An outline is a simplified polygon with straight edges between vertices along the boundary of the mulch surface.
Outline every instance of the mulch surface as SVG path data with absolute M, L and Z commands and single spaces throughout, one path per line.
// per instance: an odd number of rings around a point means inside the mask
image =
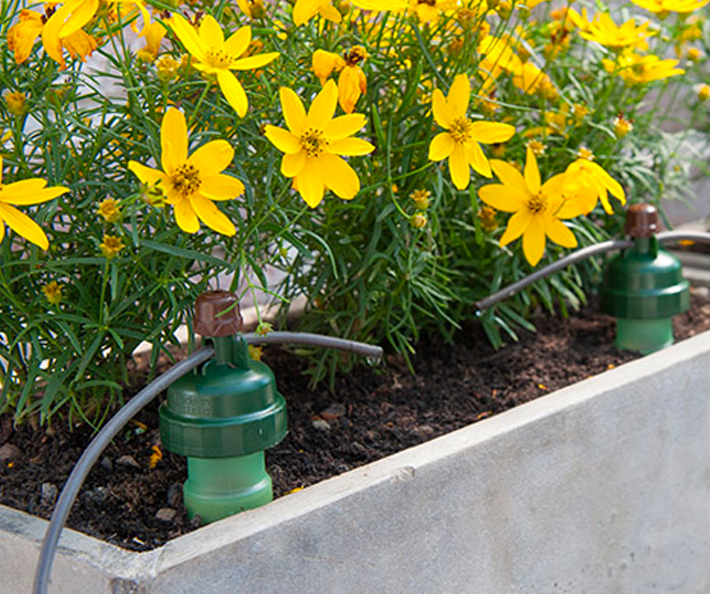
M 536 322 L 538 333 L 523 333 L 520 340 L 498 351 L 492 350 L 481 328 L 474 324 L 459 332 L 453 346 L 437 336 L 421 342 L 413 362 L 417 375 L 411 375 L 401 357 L 389 354 L 383 367 L 363 367 L 338 379 L 333 393 L 326 385 L 311 390 L 302 372 L 308 364 L 288 350 L 268 347 L 263 360 L 274 369 L 279 389 L 288 402 L 289 434 L 283 442 L 267 452 L 267 469 L 273 478 L 276 497 L 358 467 L 493 415 L 633 359 L 635 355 L 619 351 L 613 346 L 614 320 L 587 308 L 568 318 L 542 317 Z M 88 478 L 69 518 L 69 527 L 134 551 L 150 550 L 199 526 L 188 520 L 181 503 L 182 484 L 186 478 L 186 460 L 161 449 L 156 404 L 141 412 L 109 447 Z M 27 423 L 15 428 L 9 415 L 0 417 L 0 503 L 46 518 L 50 517 L 57 494 L 92 435 L 85 427 L 71 427 L 64 421 L 55 421 L 50 432 L 38 430 Z M 677 341 L 710 329 L 710 290 L 693 290 L 691 310 L 673 320 Z M 140 377 L 144 361 L 138 361 L 136 375 Z

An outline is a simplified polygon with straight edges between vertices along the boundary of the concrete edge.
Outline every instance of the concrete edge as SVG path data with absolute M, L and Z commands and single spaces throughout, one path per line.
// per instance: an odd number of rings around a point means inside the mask
M 573 407 L 581 406 L 591 399 L 616 390 L 622 386 L 665 371 L 683 361 L 706 355 L 710 350 L 710 332 L 705 332 L 662 351 L 628 363 L 471 425 L 322 482 L 279 499 L 264 507 L 231 517 L 175 539 L 159 549 L 158 573 L 165 570 L 295 518 L 308 514 L 313 510 L 333 503 L 387 481 L 405 482 L 413 472 L 508 433 Z

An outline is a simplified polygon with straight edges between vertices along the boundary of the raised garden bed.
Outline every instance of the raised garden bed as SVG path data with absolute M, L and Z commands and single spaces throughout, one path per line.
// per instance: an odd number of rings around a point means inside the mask
M 479 585 L 499 574 L 505 557 L 513 576 L 537 555 L 524 543 L 560 528 L 560 518 L 569 512 L 576 523 L 607 501 L 609 518 L 595 520 L 600 527 L 619 517 L 621 540 L 635 537 L 625 529 L 646 522 L 639 494 L 672 500 L 683 488 L 676 476 L 694 477 L 691 467 L 675 468 L 676 457 L 699 464 L 692 439 L 710 440 L 707 417 L 697 405 L 703 383 L 702 350 L 710 347 L 707 335 L 613 370 L 631 357 L 612 348 L 613 321 L 585 311 L 570 320 L 550 319 L 541 323 L 540 332 L 495 354 L 473 329 L 461 335 L 455 348 L 437 342 L 423 345 L 415 362 L 419 376 L 409 376 L 400 360 L 390 358 L 386 376 L 368 369 L 342 382 L 333 396 L 326 388 L 308 392 L 305 379 L 293 372 L 293 359 L 282 353 L 273 358 L 281 391 L 288 397 L 291 426 L 290 438 L 269 453 L 268 462 L 278 496 L 483 419 L 472 426 L 280 499 L 267 507 L 208 526 L 147 553 L 132 553 L 70 531 L 54 565 L 54 591 L 77 592 L 78 582 L 66 572 L 85 574 L 87 591 L 191 592 L 186 574 L 194 575 L 206 592 L 228 591 L 228 584 L 246 583 L 257 592 L 408 591 L 406 584 L 428 579 L 434 592 L 449 591 L 475 566 L 482 572 Z M 182 459 L 168 455 L 150 470 L 150 458 L 157 433 L 148 411 L 127 433 L 128 440 L 107 451 L 106 462 L 93 473 L 71 521 L 82 530 L 133 549 L 146 550 L 191 529 L 176 499 L 185 472 Z M 49 513 L 48 484 L 62 485 L 38 464 L 51 451 L 65 461 L 78 454 L 87 436 L 56 433 L 41 444 L 21 441 L 24 429 L 10 434 L 5 423 L 2 441 L 20 449 L 20 455 L 3 463 L 3 498 L 12 497 L 12 481 L 25 482 L 35 512 Z M 1 521 L 8 539 L 2 546 L 13 553 L 2 562 L 14 583 L 29 585 L 44 522 L 5 508 Z M 694 293 L 694 309 L 676 320 L 676 333 L 683 337 L 710 327 L 710 306 L 706 289 Z M 630 477 L 645 472 L 654 451 L 657 472 L 674 477 L 672 483 L 660 488 L 629 484 Z M 373 585 L 348 589 L 365 566 L 392 588 L 377 591 Z M 606 536 L 579 533 L 573 550 L 600 546 Z M 603 428 L 606 419 L 608 430 L 628 428 L 626 435 L 593 435 L 592 427 Z M 492 414 L 543 395 L 547 397 L 491 419 Z M 466 570 L 449 566 L 463 556 L 478 559 Z M 511 539 L 503 556 L 503 536 L 494 536 L 496 524 Z M 662 565 L 649 549 L 644 554 L 651 567 Z M 664 536 L 669 526 L 665 520 L 652 529 Z M 557 392 L 557 388 L 591 376 L 595 378 Z M 693 488 L 703 489 L 701 462 Z M 510 592 L 492 584 L 475 591 Z M 604 488 L 612 476 L 622 481 L 622 486 Z M 543 493 L 562 497 L 564 501 L 537 499 Z M 598 553 L 590 554 L 587 565 L 599 563 Z M 105 529 L 109 512 L 119 520 Z M 265 573 L 273 576 L 256 585 L 254 579 Z M 667 416 L 674 406 L 679 407 L 678 419 Z M 325 579 L 342 580 L 341 591 Z M 589 408 L 589 426 L 579 409 Z M 539 533 L 527 534 L 534 519 Z M 226 564 L 222 556 L 232 556 L 237 564 Z M 692 423 L 683 439 L 682 423 Z M 391 550 L 369 550 L 377 543 Z M 455 555 L 455 541 L 465 548 Z M 558 576 L 571 575 L 562 565 Z M 410 565 L 418 559 L 419 574 Z M 667 517 L 690 512 L 684 508 Z

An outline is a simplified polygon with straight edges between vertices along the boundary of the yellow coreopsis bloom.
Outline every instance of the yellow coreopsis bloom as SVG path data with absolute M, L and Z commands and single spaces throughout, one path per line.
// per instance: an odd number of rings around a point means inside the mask
M 45 52 L 64 69 L 66 66 L 63 54 L 64 49 L 74 58 L 78 57 L 83 60 L 97 48 L 97 41 L 80 28 L 76 29 L 72 25 L 75 21 L 70 22 L 71 26 L 66 29 L 70 33 L 64 34 L 64 27 L 67 23 L 68 11 L 72 4 L 67 4 L 59 9 L 47 7 L 44 14 L 25 9 L 21 11 L 17 23 L 10 28 L 7 35 L 8 48 L 13 51 L 16 63 L 21 65 L 28 59 L 35 41 L 41 36 Z
M 609 194 L 618 199 L 623 206 L 626 202 L 625 193 L 622 186 L 615 180 L 599 165 L 591 160 L 591 158 L 580 158 L 570 164 L 563 175 L 562 190 L 564 197 L 569 201 L 573 201 L 577 203 L 582 214 L 588 214 L 593 210 L 600 200 L 607 214 L 614 214 L 609 199 Z
M 527 148 L 526 163 L 523 174 L 510 164 L 499 160 L 491 160 L 491 167 L 502 183 L 487 185 L 479 189 L 478 194 L 482 201 L 499 211 L 514 213 L 509 219 L 506 230 L 500 240 L 500 245 L 505 246 L 522 236 L 523 252 L 528 262 L 533 266 L 537 265 L 544 253 L 547 238 L 564 247 L 576 247 L 577 241 L 571 230 L 562 223 L 563 219 L 573 218 L 581 214 L 577 205 L 573 202 L 565 202 L 561 190 L 563 175 L 559 174 L 542 183 L 536 157 L 531 149 Z
M 331 0 L 296 0 L 293 10 L 293 19 L 296 26 L 300 26 L 306 23 L 315 16 L 319 15 L 332 22 L 339 23 L 342 19 L 342 15 L 336 8 L 331 5 Z
M 421 23 L 431 23 L 436 22 L 441 15 L 456 9 L 457 5 L 456 0 L 410 0 L 409 11 L 417 16 Z
M 243 87 L 232 71 L 256 69 L 267 65 L 279 56 L 278 52 L 267 53 L 240 58 L 247 50 L 251 41 L 251 28 L 247 26 L 239 29 L 225 41 L 223 32 L 218 22 L 210 15 L 204 16 L 198 31 L 181 15 L 176 14 L 168 21 L 174 32 L 195 60 L 193 66 L 206 74 L 215 74 L 219 85 L 226 99 L 240 117 L 244 117 L 248 108 L 248 100 Z
M 265 129 L 265 136 L 284 154 L 281 164 L 282 174 L 293 179 L 295 188 L 310 207 L 315 208 L 322 201 L 325 190 L 329 189 L 339 197 L 348 200 L 354 198 L 360 188 L 360 181 L 355 171 L 343 160 L 341 156 L 360 156 L 368 154 L 375 148 L 370 142 L 350 137 L 366 124 L 366 117 L 362 114 L 350 114 L 334 118 L 338 97 L 338 90 L 335 81 L 329 80 L 313 101 L 307 113 L 300 99 L 295 92 L 287 88 L 280 88 L 280 98 L 285 121 L 289 131 L 269 124 Z
M 661 59 L 655 55 L 640 55 L 633 52 L 625 52 L 618 56 L 616 61 L 603 59 L 602 64 L 607 72 L 617 74 L 623 78 L 627 85 L 643 84 L 686 73 L 684 69 L 676 67 L 680 61 L 672 59 Z
M 127 166 L 143 183 L 154 187 L 157 183 L 165 195 L 165 203 L 173 206 L 177 224 L 184 232 L 193 233 L 199 231 L 200 221 L 219 233 L 232 236 L 236 231 L 234 225 L 215 205 L 213 201 L 224 201 L 233 199 L 242 194 L 245 188 L 240 180 L 221 173 L 233 160 L 234 150 L 226 140 L 209 141 L 188 157 L 188 137 L 185 117 L 178 109 L 170 107 L 164 117 L 161 127 L 161 170 L 153 169 L 131 160 Z
M 351 3 L 355 6 L 362 9 L 373 11 L 397 11 L 406 9 L 409 4 L 409 0 L 351 0 Z
M 314 72 L 323 86 L 333 71 L 339 72 L 338 84 L 339 104 L 346 113 L 352 113 L 361 95 L 366 92 L 367 86 L 365 74 L 359 64 L 363 62 L 367 56 L 365 49 L 361 46 L 355 46 L 344 53 L 343 58 L 337 54 L 318 49 L 314 52 L 312 60 Z
M 580 35 L 585 39 L 596 42 L 605 46 L 617 49 L 631 47 L 641 49 L 647 49 L 648 45 L 646 39 L 654 35 L 654 31 L 648 31 L 649 21 L 643 23 L 637 27 L 634 19 L 629 19 L 620 26 L 616 25 L 608 13 L 598 13 L 591 22 L 588 18 L 585 8 L 581 16 L 572 8 L 568 12 L 568 17 L 580 30 Z
M 710 0 L 630 0 L 636 5 L 649 11 L 657 14 L 661 14 L 670 12 L 689 13 L 694 11 L 707 5 Z
M 43 203 L 69 192 L 68 188 L 61 186 L 46 187 L 47 182 L 40 178 L 33 178 L 22 180 L 7 184 L 2 184 L 2 157 L 0 157 L 0 243 L 5 235 L 5 225 L 9 226 L 14 232 L 45 250 L 49 248 L 49 241 L 43 230 L 30 218 L 15 208 L 15 206 L 28 206 Z
M 457 188 L 462 190 L 469 186 L 470 179 L 470 168 L 487 177 L 491 177 L 491 170 L 488 160 L 478 143 L 488 144 L 506 142 L 515 134 L 514 126 L 506 124 L 470 120 L 466 115 L 470 97 L 470 84 L 467 76 L 459 73 L 451 86 L 447 97 L 438 89 L 433 90 L 432 105 L 435 122 L 447 130 L 434 137 L 429 148 L 429 160 L 440 161 L 447 158 L 452 181 Z

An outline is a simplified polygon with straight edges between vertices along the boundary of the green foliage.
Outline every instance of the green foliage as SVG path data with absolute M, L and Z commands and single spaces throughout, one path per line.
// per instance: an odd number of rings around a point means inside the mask
M 523 166 L 527 143 L 536 141 L 543 180 L 563 172 L 583 147 L 593 152 L 597 163 L 624 185 L 629 200 L 654 202 L 688 186 L 687 140 L 705 143 L 705 136 L 690 134 L 688 120 L 708 131 L 708 105 L 686 91 L 702 81 L 710 40 L 706 21 L 674 16 L 659 22 L 648 52 L 663 56 L 677 48 L 685 56 L 690 43 L 700 47 L 703 57 L 692 63 L 685 60 L 686 76 L 631 85 L 601 62 L 619 53 L 582 39 L 568 18 L 543 3 L 531 12 L 524 2 L 477 11 L 448 10 L 426 24 L 412 14 L 348 12 L 338 25 L 317 17 L 295 28 L 288 3 L 266 3 L 265 15 L 251 22 L 232 2 L 192 2 L 187 12 L 194 16 L 201 8 L 217 18 L 227 34 L 250 22 L 255 40 L 249 52 L 280 52 L 279 59 L 260 69 L 236 72 L 250 100 L 247 115 L 239 119 L 211 75 L 203 75 L 170 30 L 168 16 L 176 3 L 148 2 L 168 30 L 159 55 L 175 59 L 173 72 L 147 51 L 127 26 L 138 17 L 127 9 L 117 21 L 105 10 L 83 28 L 100 39 L 90 63 L 70 59 L 64 71 L 36 43 L 28 60 L 18 65 L 8 43 L 8 29 L 17 23 L 21 2 L 14 0 L 0 7 L 0 83 L 6 98 L 0 104 L 0 144 L 4 184 L 36 176 L 71 189 L 69 194 L 26 210 L 50 237 L 47 253 L 9 230 L 0 246 L 0 358 L 3 408 L 12 407 L 18 420 L 38 411 L 44 421 L 60 411 L 98 426 L 121 396 L 135 348 L 144 340 L 154 345 L 152 362 L 176 340 L 177 327 L 189 323 L 193 298 L 227 274 L 248 307 L 259 290 L 269 292 L 287 308 L 295 298 L 306 296 L 306 310 L 299 322 L 301 329 L 385 344 L 404 354 L 412 353 L 422 332 L 450 333 L 478 313 L 491 341 L 498 346 L 526 327 L 535 308 L 579 307 L 600 270 L 596 261 L 565 271 L 487 312 L 475 312 L 476 301 L 532 272 L 518 242 L 499 247 L 508 215 L 486 211 L 476 191 L 491 181 L 474 172 L 467 190 L 455 189 L 446 164 L 429 161 L 429 143 L 441 129 L 431 115 L 431 94 L 436 87 L 446 94 L 456 74 L 467 73 L 472 83 L 470 118 L 513 124 L 518 132 L 505 146 L 485 146 L 486 155 Z M 356 45 L 365 47 L 367 89 L 355 108 L 368 119 L 359 136 L 376 145 L 373 155 L 348 159 L 360 178 L 361 190 L 353 200 L 344 201 L 329 193 L 317 209 L 308 208 L 280 171 L 281 154 L 264 135 L 265 124 L 284 126 L 277 90 L 289 86 L 308 104 L 322 87 L 311 66 L 315 49 L 341 54 Z M 245 195 L 218 205 L 238 229 L 232 238 L 205 228 L 188 235 L 176 225 L 172 207 L 142 185 L 126 167 L 129 160 L 159 168 L 161 156 L 160 123 L 169 106 L 177 106 L 187 117 L 191 151 L 214 139 L 226 139 L 237 153 L 226 172 L 245 182 Z M 622 232 L 621 207 L 613 200 L 617 214 L 609 217 L 601 207 L 569 223 L 582 247 Z M 494 35 L 524 64 L 535 64 L 539 72 L 527 86 L 513 68 L 493 73 L 503 60 L 488 62 L 481 46 Z M 314 353 L 313 379 L 331 376 L 353 362 L 340 354 Z M 689 109 L 672 132 L 662 127 L 669 106 Z M 121 216 L 109 222 L 97 212 L 108 197 L 118 200 Z M 109 259 L 101 248 L 106 236 L 119 238 L 125 248 Z M 10 91 L 24 94 L 25 104 L 19 116 L 7 95 Z M 268 286 L 269 267 L 286 273 L 281 286 Z M 560 256 L 564 250 L 548 242 L 542 265 Z M 52 304 L 45 291 L 53 281 L 61 287 L 61 300 Z M 614 127 L 618 117 L 634 125 L 625 136 Z M 624 19 L 643 14 L 629 4 L 621 13 Z M 428 208 L 410 197 L 429 192 Z

